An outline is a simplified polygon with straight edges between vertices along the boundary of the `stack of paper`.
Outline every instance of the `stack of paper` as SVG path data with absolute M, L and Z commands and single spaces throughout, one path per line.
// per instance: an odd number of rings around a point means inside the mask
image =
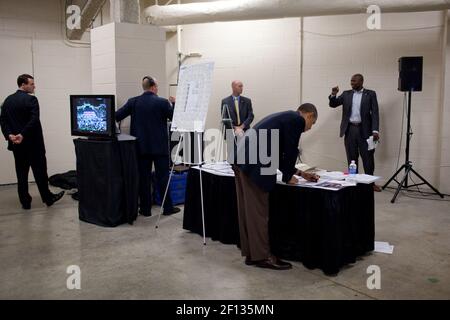
M 294 176 L 298 179 L 298 183 L 295 186 L 304 187 L 322 189 L 336 191 L 346 187 L 352 186 L 356 186 L 356 183 L 349 182 L 341 180 L 325 180 L 321 178 L 316 182 L 312 182 L 308 181 L 301 177 L 297 176 Z M 279 183 L 284 183 L 279 181 Z
M 328 180 L 345 180 L 346 176 L 343 172 L 337 171 L 326 171 L 322 172 L 317 172 L 321 179 Z
M 357 185 L 355 183 L 339 180 L 328 180 L 322 181 L 324 180 L 319 180 L 315 185 L 311 185 L 312 188 L 316 188 L 336 191 L 346 187 L 353 186 Z
M 347 177 L 353 181 L 358 182 L 356 183 L 368 184 L 372 183 L 380 179 L 380 177 L 376 176 L 369 175 L 365 174 L 357 174 L 353 177 Z
M 392 254 L 393 252 L 394 246 L 389 244 L 390 243 L 386 242 L 375 241 L 375 247 L 374 251 L 377 252 L 389 254 Z
M 210 173 L 222 176 L 234 176 L 234 173 L 231 166 L 228 162 L 224 161 L 226 162 L 207 163 L 202 166 L 202 170 L 203 170 Z M 200 167 L 196 166 L 195 168 L 196 170 Z

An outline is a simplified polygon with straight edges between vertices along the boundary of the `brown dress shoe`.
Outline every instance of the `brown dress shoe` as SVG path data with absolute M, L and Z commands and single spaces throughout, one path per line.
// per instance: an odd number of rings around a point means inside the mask
M 381 187 L 375 184 L 373 186 L 373 190 L 376 192 L 381 192 L 382 191 Z
M 272 269 L 273 270 L 287 270 L 292 268 L 292 265 L 277 258 L 272 256 L 267 259 L 260 261 L 255 264 L 256 267 Z M 279 264 L 280 261 L 283 264 Z
M 283 267 L 283 265 L 292 267 L 292 264 L 286 261 L 282 260 L 277 257 L 275 257 L 276 261 L 276 262 L 278 265 L 282 265 Z
M 248 265 L 254 265 L 258 263 L 258 261 L 255 261 L 251 260 L 251 258 L 247 256 L 245 260 L 245 264 Z

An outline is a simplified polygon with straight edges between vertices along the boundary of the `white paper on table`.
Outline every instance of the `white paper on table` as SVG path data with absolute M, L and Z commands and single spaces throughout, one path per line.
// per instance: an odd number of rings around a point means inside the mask
M 321 179 L 328 180 L 345 180 L 346 176 L 343 172 L 337 171 L 327 171 L 323 172 L 317 172 Z
M 322 189 L 328 190 L 337 191 L 343 188 L 351 186 L 356 186 L 356 183 L 339 180 L 331 180 L 321 179 L 321 178 L 316 182 L 312 182 L 308 181 L 301 177 L 294 175 L 298 180 L 297 184 L 291 186 L 304 187 Z M 277 181 L 280 182 L 278 183 L 284 184 L 284 182 Z
M 380 179 L 380 177 L 379 176 L 375 176 L 364 174 L 356 174 L 355 176 L 351 177 L 350 176 L 346 179 L 349 179 L 358 183 L 367 184 L 373 183 L 374 182 Z
M 203 168 L 217 170 L 229 168 L 231 168 L 231 165 L 227 162 L 223 161 L 225 162 L 221 162 L 207 163 L 203 165 Z
M 368 150 L 372 150 L 376 148 L 378 144 L 378 141 L 374 141 L 373 136 L 371 136 L 366 140 L 368 144 Z
M 233 171 L 231 166 L 228 162 L 224 161 L 225 162 L 207 163 L 202 166 L 202 170 L 206 172 L 221 176 L 234 176 L 234 171 Z M 192 168 L 199 169 L 199 165 Z
M 393 252 L 394 246 L 389 244 L 388 242 L 375 241 L 375 246 L 374 251 L 377 252 L 381 253 L 392 254 Z
M 348 182 L 340 180 L 328 180 L 320 181 L 320 180 L 313 185 L 309 186 L 315 188 L 329 190 L 336 191 L 346 187 L 352 186 L 356 186 L 356 183 Z

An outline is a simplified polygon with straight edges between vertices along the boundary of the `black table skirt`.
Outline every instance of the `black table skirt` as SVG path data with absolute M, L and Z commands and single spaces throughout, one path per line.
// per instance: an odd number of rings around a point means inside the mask
M 271 249 L 274 254 L 291 261 L 301 261 L 305 267 L 310 269 L 319 268 L 326 274 L 336 274 L 343 265 L 356 262 L 356 258 L 374 249 L 374 195 L 372 185 L 359 184 L 355 187 L 350 187 L 337 191 L 294 187 L 286 185 L 277 185 L 275 189 L 270 195 L 270 207 L 269 232 Z M 234 177 L 219 176 L 203 171 L 203 182 L 206 236 L 226 244 L 235 244 L 239 246 L 239 232 Z M 202 222 L 201 215 L 199 170 L 191 169 L 188 176 L 184 214 L 183 228 L 202 235 Z
M 113 227 L 125 223 L 132 224 L 137 217 L 138 205 L 138 173 L 135 140 L 126 140 L 122 141 L 112 140 L 100 140 L 74 139 L 76 156 L 79 206 L 79 218 L 83 221 L 106 227 Z
M 239 231 L 237 209 L 237 201 L 235 187 L 234 177 L 218 176 L 202 171 L 202 176 L 205 217 L 205 235 L 213 240 L 217 240 L 225 244 L 239 244 Z M 194 232 L 203 235 L 200 189 L 199 171 L 195 169 L 190 169 L 188 174 L 186 187 L 184 211 L 183 228 Z

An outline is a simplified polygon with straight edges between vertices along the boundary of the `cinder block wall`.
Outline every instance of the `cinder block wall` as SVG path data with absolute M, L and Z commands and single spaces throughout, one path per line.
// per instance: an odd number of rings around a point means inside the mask
M 14 1 L 0 0 L 0 7 L 0 104 L 10 94 L 17 90 L 16 79 L 19 74 L 25 73 L 34 74 L 36 85 L 36 95 L 40 103 L 41 117 L 46 145 L 49 175 L 66 171 L 75 168 L 75 154 L 70 129 L 69 94 L 82 94 L 91 92 L 91 76 L 90 49 L 67 46 L 63 41 L 62 31 L 63 21 L 63 9 L 59 0 L 31 1 L 33 0 Z M 6 150 L 6 141 L 2 138 L 0 144 L 0 184 L 15 183 L 16 180 L 12 153 Z M 35 179 L 30 173 L 30 181 Z
M 381 31 L 369 31 L 366 26 L 367 15 L 312 17 L 304 19 L 303 50 L 301 40 L 301 23 L 299 18 L 187 25 L 183 27 L 181 49 L 184 54 L 195 52 L 202 53 L 202 58 L 187 58 L 184 63 L 193 63 L 210 60 L 215 61 L 214 82 L 207 122 L 207 127 L 218 127 L 220 100 L 231 93 L 230 82 L 237 78 L 244 82 L 244 95 L 252 98 L 255 114 L 255 123 L 270 113 L 296 108 L 302 102 L 312 102 L 319 108 L 319 122 L 301 140 L 302 158 L 306 163 L 333 170 L 346 170 L 346 160 L 343 139 L 338 138 L 341 110 L 328 108 L 328 97 L 332 86 L 339 85 L 341 92 L 350 88 L 350 76 L 355 73 L 362 73 L 365 77 L 365 86 L 377 92 L 380 108 L 380 124 L 381 143 L 376 153 L 376 174 L 388 179 L 395 171 L 401 136 L 404 141 L 400 150 L 400 166 L 404 160 L 406 120 L 401 131 L 404 95 L 397 90 L 398 70 L 398 57 L 424 55 L 423 92 L 413 93 L 412 106 L 412 127 L 414 132 L 410 155 L 416 170 L 445 192 L 449 192 L 448 147 L 445 137 L 447 131 L 449 104 L 441 105 L 443 85 L 448 92 L 450 84 L 442 81 L 442 70 L 445 66 L 442 51 L 444 23 L 442 12 L 426 12 L 422 13 L 381 14 Z M 167 43 L 167 69 L 169 82 L 176 82 L 176 35 L 169 35 Z M 301 69 L 301 52 L 303 52 L 303 69 Z

